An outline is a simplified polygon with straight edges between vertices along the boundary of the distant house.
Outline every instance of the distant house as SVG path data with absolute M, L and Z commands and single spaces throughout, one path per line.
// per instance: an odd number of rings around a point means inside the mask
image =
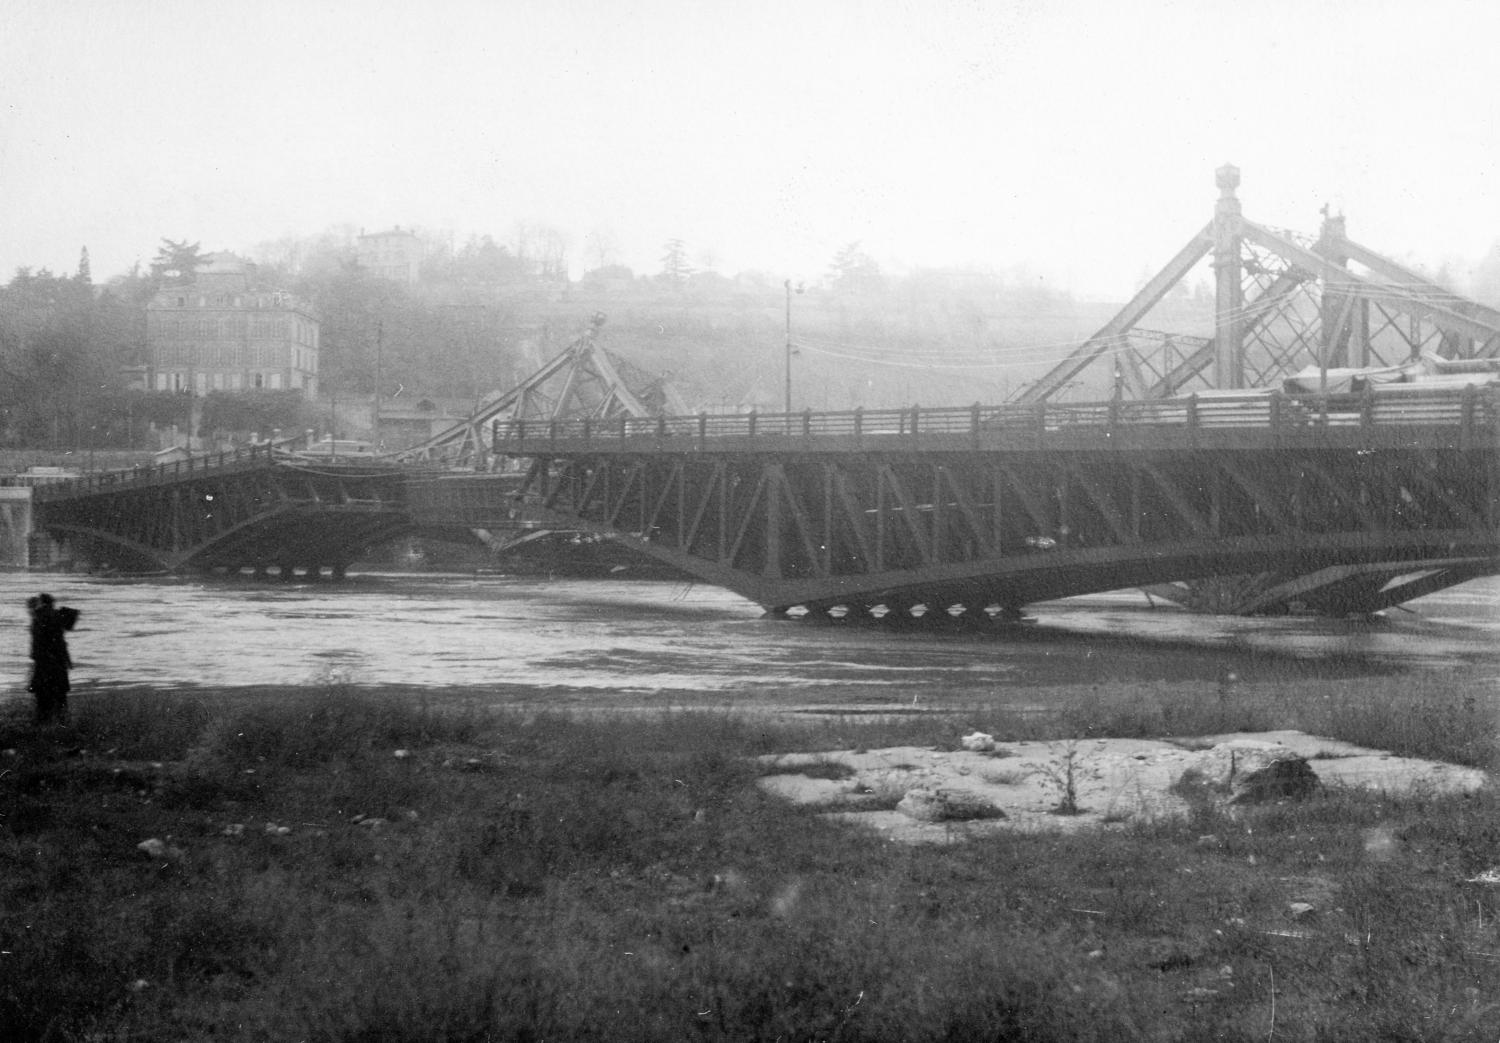
M 150 390 L 191 392 L 202 395 L 215 390 L 300 390 L 309 398 L 316 394 L 319 350 L 319 322 L 311 306 L 288 293 L 257 286 L 254 265 L 229 253 L 209 255 L 208 264 L 189 284 L 162 288 L 146 306 L 148 364 L 131 372 L 133 384 Z
M 356 242 L 356 260 L 359 265 L 377 277 L 391 281 L 412 284 L 417 283 L 425 250 L 422 240 L 412 231 L 396 226 L 393 230 L 360 235 Z
M 377 441 L 385 451 L 393 451 L 419 444 L 463 421 L 473 403 L 420 397 L 382 400 Z

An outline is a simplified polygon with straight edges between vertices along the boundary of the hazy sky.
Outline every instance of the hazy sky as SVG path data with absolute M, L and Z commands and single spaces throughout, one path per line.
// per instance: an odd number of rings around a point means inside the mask
M 5 0 L 0 43 L 0 280 L 21 264 L 71 272 L 86 244 L 97 280 L 150 260 L 162 236 L 229 250 L 344 223 L 373 231 L 397 224 L 511 238 L 518 222 L 554 225 L 568 232 L 575 272 L 596 262 L 589 236 L 603 231 L 620 262 L 654 273 L 669 237 L 727 273 L 749 268 L 814 279 L 841 245 L 856 240 L 886 265 L 1026 266 L 1081 294 L 1120 296 L 1167 259 L 1212 215 L 1215 167 L 1239 164 L 1245 214 L 1264 223 L 1314 232 L 1325 201 L 1347 213 L 1350 237 L 1401 259 L 1474 263 L 1500 238 L 1500 75 L 1495 56 L 1500 8 L 1493 0 L 1021 0 L 754 0 L 189 0 Z

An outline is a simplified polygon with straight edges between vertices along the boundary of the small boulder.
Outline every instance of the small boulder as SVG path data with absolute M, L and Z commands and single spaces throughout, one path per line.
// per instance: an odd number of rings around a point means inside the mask
M 916 820 L 932 822 L 1003 818 L 1005 814 L 992 803 L 972 794 L 946 789 L 917 788 L 908 791 L 897 805 L 896 810 Z
M 155 859 L 164 859 L 174 861 L 184 858 L 184 853 L 181 849 L 171 845 L 158 838 L 150 838 L 137 844 L 137 849 Z
M 1235 740 L 1216 745 L 1195 757 L 1184 777 L 1191 775 L 1199 785 L 1207 786 L 1225 795 L 1230 804 L 1261 803 L 1284 799 L 1302 799 L 1316 790 L 1321 783 L 1305 758 L 1283 745 L 1255 740 Z
M 965 750 L 976 752 L 989 752 L 995 750 L 996 744 L 994 736 L 977 730 L 967 735 L 963 736 L 961 740 L 962 746 Z
M 1293 756 L 1277 760 L 1253 772 L 1236 777 L 1231 784 L 1230 804 L 1267 803 L 1286 799 L 1301 800 L 1316 792 L 1321 782 L 1304 757 Z

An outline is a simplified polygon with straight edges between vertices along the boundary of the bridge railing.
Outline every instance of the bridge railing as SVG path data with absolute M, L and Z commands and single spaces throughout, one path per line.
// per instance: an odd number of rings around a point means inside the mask
M 191 456 L 178 461 L 88 475 L 37 487 L 36 499 L 41 500 L 93 494 L 122 488 L 174 482 L 231 466 L 292 458 L 287 447 L 302 441 L 304 436 L 250 445 L 234 450 Z
M 1105 437 L 1133 432 L 1178 431 L 1190 436 L 1205 432 L 1259 431 L 1274 436 L 1352 428 L 1364 430 L 1416 427 L 1451 429 L 1465 445 L 1475 444 L 1481 432 L 1493 433 L 1500 418 L 1500 389 L 1492 386 L 1430 387 L 1414 384 L 1374 389 L 1358 394 L 1293 396 L 1281 391 L 1207 392 L 1174 399 L 1018 404 L 791 413 L 700 414 L 683 416 L 590 418 L 546 421 L 496 420 L 491 431 L 496 451 L 521 453 L 563 442 L 603 445 L 610 442 L 675 439 L 765 441 L 768 447 L 783 439 L 914 439 L 929 435 L 968 436 L 977 442 L 987 436 L 1044 439 L 1071 434 Z

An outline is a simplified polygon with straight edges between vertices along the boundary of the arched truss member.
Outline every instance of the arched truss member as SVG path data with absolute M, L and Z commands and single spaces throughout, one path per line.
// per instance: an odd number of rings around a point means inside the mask
M 424 442 L 393 455 L 400 462 L 439 462 L 452 466 L 486 469 L 491 458 L 490 433 L 494 421 L 524 420 L 545 423 L 555 420 L 609 419 L 621 416 L 638 417 L 687 412 L 664 379 L 655 377 L 598 344 L 598 335 L 606 320 L 603 313 L 594 313 L 587 329 L 560 353 L 512 389 L 491 397 L 467 418 Z

